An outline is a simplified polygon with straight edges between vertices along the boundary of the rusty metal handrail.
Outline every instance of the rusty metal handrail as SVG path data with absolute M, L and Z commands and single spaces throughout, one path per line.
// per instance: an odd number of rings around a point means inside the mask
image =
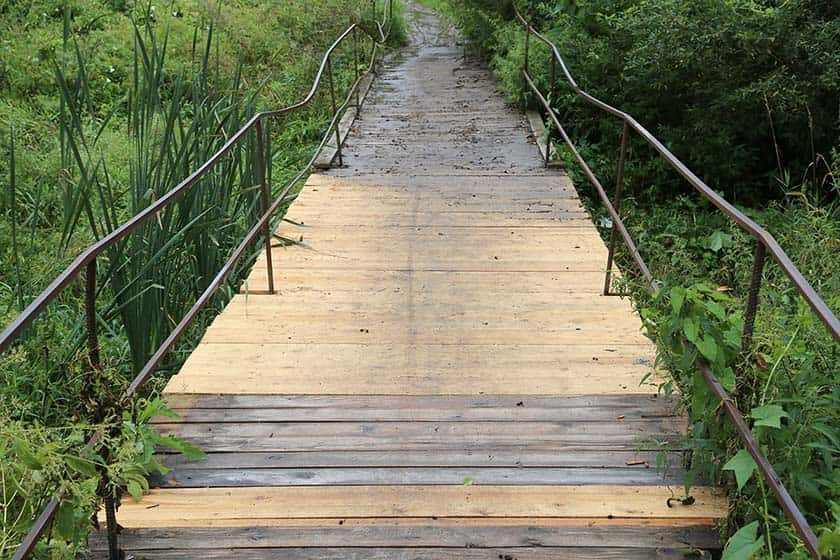
M 630 115 L 604 102 L 582 90 L 574 80 L 556 46 L 530 24 L 514 5 L 515 16 L 526 30 L 523 75 L 529 87 L 537 97 L 612 218 L 612 224 L 604 291 L 605 296 L 610 294 L 610 283 L 616 243 L 616 233 L 620 234 L 630 254 L 649 286 L 655 290 L 657 285 L 631 237 L 619 214 L 625 162 L 630 130 L 635 131 L 685 180 L 724 214 L 755 238 L 756 244 L 741 343 L 743 353 L 747 353 L 751 345 L 763 272 L 767 253 L 771 255 L 836 341 L 840 343 L 840 321 L 802 274 L 771 234 L 714 191 L 670 151 L 651 133 Z M 534 82 L 528 69 L 529 39 L 532 34 L 552 51 L 551 65 L 550 92 L 555 93 L 558 64 L 575 93 L 593 106 L 621 119 L 623 126 L 614 204 L 610 200 L 605 190 L 569 137 L 550 103 Z M 698 359 L 697 366 L 707 384 L 735 426 L 737 432 L 812 557 L 820 559 L 818 539 L 757 443 L 740 411 L 715 377 L 710 367 L 705 361 Z M 549 137 L 545 157 L 548 164 L 551 138 Z
M 85 306 L 89 360 L 94 368 L 100 366 L 98 335 L 95 312 L 97 257 L 145 223 L 196 183 L 252 130 L 257 134 L 258 168 L 263 213 L 194 304 L 121 395 L 118 405 L 123 406 L 150 378 L 164 358 L 225 280 L 253 242 L 262 235 L 265 243 L 269 292 L 275 293 L 271 256 L 271 220 L 280 208 L 295 198 L 290 192 L 309 171 L 331 137 L 335 134 L 337 155 L 342 160 L 342 143 L 339 125 L 341 117 L 350 106 L 355 94 L 357 112 L 360 108 L 359 89 L 364 79 L 374 72 L 380 47 L 388 40 L 393 29 L 393 0 L 384 0 L 381 23 L 377 18 L 377 0 L 371 0 L 371 14 L 376 33 L 371 33 L 357 23 L 351 24 L 325 51 L 309 92 L 301 101 L 282 109 L 259 112 L 252 117 L 212 156 L 195 171 L 159 199 L 78 255 L 59 276 L 54 279 L 0 335 L 0 353 L 5 352 L 37 317 L 74 279 L 85 271 Z M 305 167 L 289 182 L 269 207 L 269 186 L 266 180 L 265 152 L 263 121 L 288 114 L 308 106 L 319 90 L 326 72 L 328 80 L 333 116 L 319 145 Z M 352 34 L 354 42 L 354 65 L 355 79 L 342 105 L 337 105 L 331 55 Z M 51 498 L 14 554 L 13 560 L 27 559 L 51 524 L 60 507 L 63 496 L 60 491 Z M 115 508 L 112 500 L 106 500 L 106 516 L 108 520 L 109 557 L 115 559 L 119 557 L 116 538 Z M 372 45 L 368 66 L 364 73 L 359 71 L 358 30 L 371 37 Z M 97 431 L 85 445 L 89 450 L 98 442 L 102 434 Z

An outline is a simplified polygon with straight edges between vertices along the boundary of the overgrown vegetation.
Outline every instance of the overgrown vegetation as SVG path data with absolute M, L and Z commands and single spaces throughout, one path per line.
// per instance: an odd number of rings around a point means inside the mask
M 516 4 L 557 45 L 581 88 L 632 114 L 713 187 L 771 232 L 833 311 L 840 310 L 838 171 L 840 167 L 840 11 L 836 2 L 804 0 L 783 2 L 751 0 L 655 1 L 530 0 Z M 753 343 L 745 355 L 740 347 L 746 297 L 750 282 L 754 241 L 694 192 L 642 141 L 634 137 L 629 145 L 622 215 L 661 289 L 652 295 L 633 278 L 634 266 L 624 253 L 618 262 L 629 276 L 622 282 L 642 312 L 648 333 L 658 344 L 660 361 L 672 374 L 663 391 L 678 389 L 690 422 L 690 443 L 694 450 L 690 473 L 697 479 L 726 482 L 734 499 L 725 558 L 802 558 L 807 556 L 796 534 L 694 366 L 696 356 L 705 357 L 749 421 L 767 456 L 819 535 L 824 555 L 840 557 L 840 442 L 838 346 L 774 263 L 767 263 Z M 487 56 L 512 101 L 537 108 L 523 81 L 524 33 L 512 16 L 512 3 L 489 0 L 437 1 L 459 25 L 476 51 Z M 561 78 L 550 100 L 582 154 L 605 185 L 615 183 L 621 123 L 578 99 Z M 567 150 L 560 146 L 556 155 L 566 161 L 606 238 L 610 223 Z M 528 66 L 543 92 L 550 89 L 549 51 L 532 40 Z
M 4 327 L 85 247 L 108 233 L 173 188 L 217 150 L 258 110 L 279 108 L 300 100 L 308 91 L 325 49 L 354 19 L 371 28 L 371 3 L 354 0 L 285 3 L 168 1 L 161 4 L 88 0 L 44 0 L 22 3 L 0 0 L 0 235 L 0 322 Z M 254 134 L 181 197 L 98 260 L 96 322 L 101 334 L 102 367 L 87 353 L 84 317 L 84 281 L 78 278 L 26 331 L 19 343 L 0 357 L 0 475 L 4 516 L 0 538 L 0 557 L 9 557 L 55 490 L 63 491 L 62 507 L 47 538 L 38 544 L 38 557 L 71 558 L 84 548 L 92 516 L 103 493 L 117 495 L 123 487 L 139 498 L 149 475 L 164 470 L 153 458 L 154 447 L 164 445 L 198 458 L 200 452 L 175 439 L 161 437 L 147 424 L 150 417 L 170 414 L 154 395 L 195 344 L 209 320 L 233 293 L 250 261 L 246 258 L 161 366 L 148 395 L 130 402 L 127 411 L 117 404 L 120 394 L 201 294 L 261 213 Z M 330 96 L 321 94 L 310 107 L 271 125 L 266 137 L 270 161 L 267 172 L 275 193 L 306 164 L 331 118 Z M 339 96 L 345 94 L 354 76 L 352 40 L 338 49 L 334 62 Z M 366 65 L 371 41 L 360 34 L 360 65 Z M 84 442 L 96 431 L 103 435 L 93 449 L 84 449 Z

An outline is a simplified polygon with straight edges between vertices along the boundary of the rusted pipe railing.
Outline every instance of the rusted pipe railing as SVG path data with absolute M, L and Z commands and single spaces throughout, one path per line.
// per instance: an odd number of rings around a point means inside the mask
M 26 328 L 85 270 L 86 275 L 85 304 L 88 356 L 92 370 L 101 366 L 95 305 L 97 258 L 152 218 L 200 180 L 253 130 L 257 137 L 258 174 L 262 215 L 246 235 L 206 289 L 136 376 L 117 403 L 122 408 L 147 383 L 165 357 L 227 278 L 255 240 L 262 236 L 266 246 L 269 292 L 275 292 L 271 256 L 271 220 L 281 208 L 295 198 L 290 192 L 306 175 L 335 132 L 340 156 L 341 142 L 338 124 L 355 97 L 358 104 L 360 86 L 364 78 L 374 73 L 379 47 L 387 41 L 393 28 L 393 0 L 383 0 L 382 22 L 374 21 L 376 33 L 370 33 L 360 24 L 352 24 L 337 38 L 325 52 L 309 93 L 299 102 L 285 108 L 258 113 L 226 141 L 218 151 L 195 171 L 155 202 L 79 254 L 65 270 L 49 284 L 0 335 L 0 354 L 10 348 Z M 328 78 L 333 115 L 326 132 L 309 162 L 283 189 L 270 206 L 270 187 L 266 178 L 266 149 L 264 123 L 308 106 L 319 90 L 326 72 Z M 352 34 L 354 41 L 354 82 L 340 107 L 336 101 L 332 61 L 333 52 Z M 30 556 L 38 542 L 48 530 L 60 507 L 63 496 L 58 492 L 47 504 L 13 556 L 13 560 L 24 560 Z M 357 43 L 359 30 L 369 36 L 373 45 L 367 71 L 359 73 Z M 109 557 L 116 560 L 121 555 L 116 542 L 116 523 L 111 500 L 106 512 L 109 535 Z M 90 451 L 101 439 L 101 434 L 96 431 L 84 448 Z M 376 0 L 372 0 L 372 16 L 376 16 Z
M 840 343 L 840 321 L 801 273 L 771 234 L 710 188 L 652 134 L 627 113 L 613 107 L 582 90 L 574 80 L 556 46 L 536 29 L 514 8 L 516 17 L 525 29 L 523 76 L 595 190 L 612 219 L 612 225 L 604 291 L 605 295 L 609 294 L 617 231 L 645 280 L 652 289 L 658 288 L 618 213 L 620 206 L 629 131 L 634 131 L 646 142 L 681 176 L 697 191 L 756 240 L 753 268 L 745 313 L 745 322 L 742 338 L 742 354 L 748 353 L 751 344 L 766 256 L 769 253 L 834 339 Z M 614 202 L 609 200 L 602 186 L 563 128 L 553 107 L 536 85 L 528 70 L 529 48 L 531 34 L 550 49 L 552 54 L 551 90 L 554 94 L 556 65 L 559 65 L 569 84 L 576 94 L 595 107 L 622 120 L 623 129 Z M 762 475 L 773 491 L 787 516 L 813 558 L 820 558 L 818 541 L 812 529 L 760 449 L 743 416 L 705 362 L 698 360 L 698 369 L 733 423 L 739 436 L 754 459 Z

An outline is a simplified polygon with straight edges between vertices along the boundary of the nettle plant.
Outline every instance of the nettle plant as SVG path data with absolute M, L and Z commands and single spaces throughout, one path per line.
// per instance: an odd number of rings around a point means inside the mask
M 662 385 L 662 390 L 669 396 L 679 389 L 681 406 L 687 411 L 690 425 L 689 437 L 693 454 L 686 481 L 687 495 L 695 478 L 714 482 L 730 471 L 734 477 L 733 491 L 740 493 L 746 505 L 739 518 L 761 517 L 765 528 L 761 532 L 758 521 L 747 523 L 732 535 L 724 552 L 724 558 L 749 558 L 758 551 L 768 548 L 772 558 L 772 541 L 774 537 L 769 514 L 772 497 L 760 476 L 756 475 L 757 465 L 735 434 L 696 365 L 698 358 L 706 361 L 723 387 L 738 403 L 751 423 L 755 436 L 764 447 L 774 447 L 777 442 L 775 431 L 780 431 L 791 417 L 780 404 L 767 402 L 767 390 L 743 363 L 742 340 L 744 321 L 741 302 L 727 293 L 730 289 L 701 283 L 686 287 L 675 286 L 660 288 L 651 305 L 641 310 L 646 326 L 659 347 L 657 365 L 667 366 L 673 377 Z

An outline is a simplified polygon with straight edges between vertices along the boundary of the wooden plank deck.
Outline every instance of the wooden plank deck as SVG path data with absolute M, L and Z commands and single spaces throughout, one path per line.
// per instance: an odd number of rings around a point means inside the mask
M 521 113 L 505 105 L 486 69 L 464 59 L 448 38 L 431 32 L 433 17 L 412 4 L 415 43 L 402 61 L 392 63 L 374 86 L 373 98 L 347 140 L 346 167 L 311 176 L 278 233 L 296 243 L 272 248 L 278 293 L 268 296 L 264 257 L 165 392 L 180 421 L 160 420 L 159 429 L 189 439 L 210 454 L 204 462 L 188 463 L 178 456 L 160 456 L 173 469 L 141 503 L 125 498 L 118 512 L 123 547 L 136 558 L 243 558 L 413 560 L 425 559 L 682 558 L 682 551 L 719 548 L 715 523 L 727 513 L 727 499 L 716 488 L 694 487 L 694 505 L 668 507 L 667 498 L 681 495 L 684 478 L 680 438 L 686 427 L 669 400 L 656 396 L 656 381 L 639 382 L 651 369 L 655 350 L 640 333 L 641 322 L 626 299 L 601 296 L 606 248 L 565 173 L 545 170 Z M 665 474 L 653 467 L 662 442 L 672 442 Z M 101 555 L 104 542 L 95 539 L 93 550 Z

